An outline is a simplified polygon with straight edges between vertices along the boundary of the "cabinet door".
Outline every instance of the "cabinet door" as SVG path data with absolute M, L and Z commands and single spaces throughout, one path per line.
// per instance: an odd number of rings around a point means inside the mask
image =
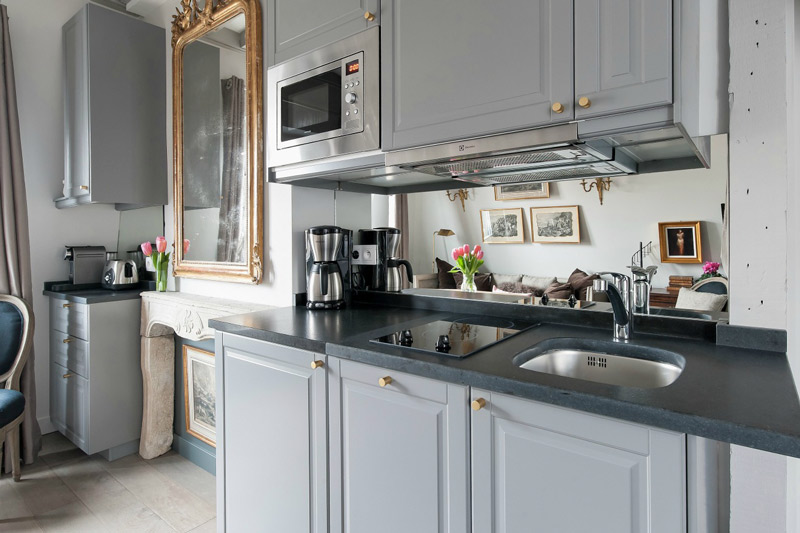
M 330 357 L 330 389 L 331 533 L 427 533 L 442 532 L 462 533 L 468 531 L 468 388 Z
M 472 413 L 472 491 L 473 531 L 501 533 L 522 531 L 578 533 L 589 531 L 671 533 L 686 531 L 685 436 L 495 393 L 473 389 L 473 399 L 484 398 L 484 407 Z
M 326 389 L 325 367 L 312 369 L 311 362 L 325 357 L 307 352 L 225 335 L 222 363 L 217 375 L 218 391 L 218 410 L 223 405 L 222 432 L 218 426 L 218 453 L 224 454 L 224 468 L 217 471 L 224 476 L 224 521 L 223 528 L 230 532 L 248 531 L 294 533 L 327 532 Z M 220 432 L 224 438 L 223 447 L 219 446 Z
M 575 94 L 576 116 L 579 119 L 670 104 L 672 100 L 672 0 L 575 0 Z M 588 108 L 578 105 L 579 99 L 588 98 Z
M 573 118 L 573 74 L 572 3 L 556 0 L 502 0 L 498 2 L 464 2 L 460 0 L 382 0 L 381 48 L 383 149 L 396 149 L 568 121 Z M 552 107 L 556 102 L 564 106 L 561 113 L 554 112 Z
M 268 10 L 271 16 L 270 31 L 264 33 L 269 40 L 268 53 L 269 66 L 283 62 L 296 56 L 342 39 L 379 23 L 379 0 L 268 0 Z M 370 22 L 365 15 L 370 12 L 375 17 Z
M 64 25 L 62 32 L 64 56 L 64 107 L 65 171 L 63 191 L 64 196 L 70 198 L 89 194 L 89 121 L 87 43 L 87 11 L 83 9 Z
M 51 398 L 51 418 L 54 424 L 67 438 L 84 451 L 87 449 L 87 440 L 89 415 L 88 390 L 88 380 L 81 376 L 56 363 L 51 363 L 50 386 Z

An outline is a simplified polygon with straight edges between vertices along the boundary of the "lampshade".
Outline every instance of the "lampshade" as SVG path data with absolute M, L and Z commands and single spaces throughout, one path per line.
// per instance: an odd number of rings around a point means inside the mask
M 449 229 L 439 229 L 438 231 L 434 232 L 434 235 L 439 236 L 452 236 L 456 233 Z

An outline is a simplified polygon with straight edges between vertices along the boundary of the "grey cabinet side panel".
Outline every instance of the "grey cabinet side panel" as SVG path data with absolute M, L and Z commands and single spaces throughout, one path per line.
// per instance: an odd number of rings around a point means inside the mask
M 63 76 L 65 163 L 63 194 L 67 197 L 73 197 L 83 194 L 88 194 L 89 178 L 89 103 L 87 49 L 87 13 L 84 7 L 62 27 L 63 49 Z M 82 185 L 88 189 L 81 189 Z
M 268 46 L 268 65 L 278 64 L 301 54 L 337 41 L 379 23 L 378 0 L 327 0 L 323 2 L 316 0 L 267 0 L 267 11 L 273 15 L 267 34 Z M 375 15 L 375 20 L 369 23 L 364 16 L 367 10 Z
M 224 352 L 224 340 L 225 334 L 215 330 L 215 370 L 216 398 L 215 413 L 217 426 L 216 437 L 216 473 L 215 477 L 216 491 L 216 528 L 219 533 L 224 533 L 226 521 L 225 511 L 226 505 L 226 495 L 225 488 L 226 484 L 225 467 L 225 404 L 224 367 L 225 363 Z
M 576 118 L 585 118 L 667 104 L 672 103 L 672 59 L 672 0 L 621 0 L 617 2 L 604 2 L 600 0 L 575 0 L 575 101 L 585 96 L 591 100 L 590 108 L 576 108 Z
M 459 0 L 382 0 L 382 145 L 384 149 L 397 149 L 569 121 L 573 116 L 573 26 L 572 3 L 555 0 L 505 0 L 501 2 L 463 2 Z M 550 108 L 556 101 L 564 105 L 564 113 L 556 113 Z
M 102 203 L 167 204 L 166 86 L 166 39 L 164 29 L 89 3 L 89 62 L 92 201 Z

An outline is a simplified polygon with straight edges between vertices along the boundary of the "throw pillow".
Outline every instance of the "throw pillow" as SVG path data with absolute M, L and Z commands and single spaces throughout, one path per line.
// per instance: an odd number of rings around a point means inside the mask
M 494 273 L 493 276 L 495 285 L 499 285 L 505 283 L 517 283 L 522 281 L 522 275 L 517 274 L 513 275 L 505 274 L 500 274 Z
M 562 299 L 567 299 L 575 293 L 572 287 L 569 283 L 565 283 L 561 284 L 556 281 L 551 284 L 544 292 L 549 298 Z
M 485 274 L 477 273 L 474 277 L 475 284 L 478 291 L 484 291 L 491 292 L 493 286 L 491 274 Z M 463 280 L 463 274 L 459 273 L 454 273 L 453 275 L 455 282 L 456 286 L 454 288 L 460 288 Z
M 523 275 L 521 281 L 522 284 L 533 288 L 538 290 L 543 293 L 553 282 L 557 281 L 556 277 L 550 276 L 540 277 L 542 276 L 537 276 Z
M 520 283 L 499 283 L 495 286 L 502 292 L 512 293 L 517 294 L 541 296 L 545 290 Z
M 689 309 L 703 311 L 721 311 L 728 299 L 727 295 L 721 295 L 710 293 L 697 292 L 688 288 L 681 287 L 679 293 L 675 306 L 676 308 Z
M 580 300 L 587 300 L 588 288 L 592 286 L 594 280 L 599 278 L 598 274 L 589 275 L 581 270 L 576 268 L 569 277 L 567 283 L 572 286 L 575 296 Z
M 442 260 L 437 257 L 435 260 L 438 271 L 438 288 L 443 289 L 456 289 L 457 287 L 453 274 L 448 272 L 454 267 L 446 261 Z

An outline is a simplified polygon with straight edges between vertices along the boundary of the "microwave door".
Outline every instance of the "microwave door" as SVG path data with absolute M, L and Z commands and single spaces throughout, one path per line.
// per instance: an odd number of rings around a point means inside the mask
M 295 144 L 291 141 L 308 142 L 325 137 L 320 136 L 341 130 L 341 121 L 342 81 L 341 70 L 337 64 L 336 68 L 284 85 L 280 91 L 281 118 L 280 123 L 280 141 L 288 145 Z

